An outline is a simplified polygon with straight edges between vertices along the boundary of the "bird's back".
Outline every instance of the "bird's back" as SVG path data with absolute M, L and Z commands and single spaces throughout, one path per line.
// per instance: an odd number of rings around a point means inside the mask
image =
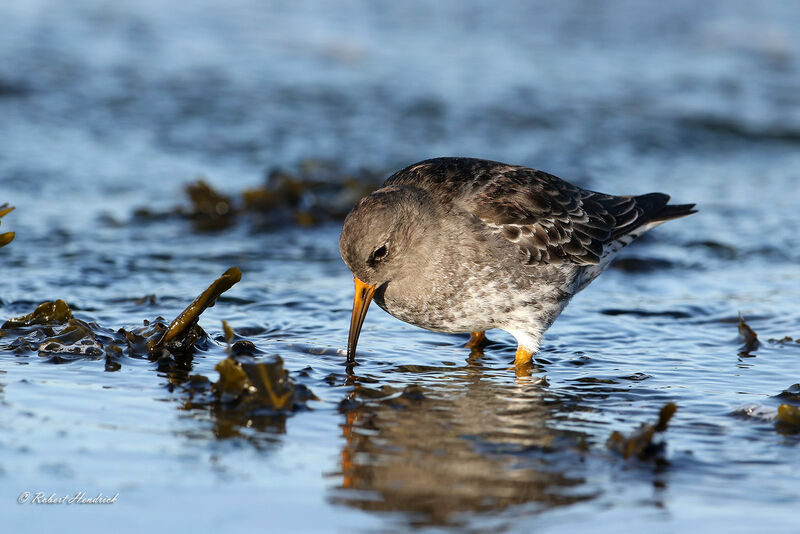
M 440 203 L 457 207 L 480 220 L 489 232 L 518 245 L 524 252 L 524 262 L 530 265 L 567 263 L 596 267 L 588 271 L 599 273 L 615 253 L 645 231 L 665 221 L 694 213 L 693 204 L 668 205 L 669 196 L 660 192 L 636 196 L 615 196 L 582 189 L 550 174 L 529 168 L 480 159 L 447 157 L 422 161 L 399 171 L 390 177 L 384 185 L 409 186 L 425 190 Z

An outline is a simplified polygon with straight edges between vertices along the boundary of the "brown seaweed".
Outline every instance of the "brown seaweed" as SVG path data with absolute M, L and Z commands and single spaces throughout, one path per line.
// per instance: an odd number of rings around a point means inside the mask
M 741 313 L 740 312 L 738 323 L 738 331 L 744 343 L 739 355 L 750 355 L 751 352 L 756 350 L 760 345 L 757 334 L 745 321 Z
M 800 407 L 788 403 L 784 403 L 779 405 L 775 419 L 776 428 L 787 433 L 800 433 Z
M 271 171 L 264 186 L 246 191 L 242 194 L 245 209 L 254 214 L 259 224 L 268 226 L 293 222 L 302 226 L 310 226 L 329 220 L 342 220 L 358 200 L 372 190 L 378 183 L 376 174 L 364 171 L 355 176 L 343 176 L 337 171 L 328 169 L 324 166 L 308 164 L 301 168 L 301 172 L 295 175 L 279 169 Z
M 157 359 L 164 356 L 185 355 L 190 355 L 198 341 L 208 339 L 205 331 L 197 324 L 200 316 L 206 309 L 213 306 L 219 296 L 241 280 L 241 271 L 235 267 L 231 267 L 211 284 L 167 326 L 161 317 L 152 322 L 145 320 L 143 327 L 132 330 L 120 329 L 118 332 L 123 338 L 132 355 L 145 355 L 151 359 Z M 174 367 L 166 360 L 164 364 L 168 368 Z
M 218 363 L 215 368 L 220 377 L 213 383 L 206 376 L 195 374 L 177 383 L 188 397 L 182 409 L 208 411 L 214 422 L 214 434 L 218 439 L 239 438 L 247 439 L 258 447 L 265 438 L 269 442 L 269 437 L 262 436 L 256 439 L 249 433 L 252 429 L 273 434 L 284 433 L 287 418 L 291 413 L 304 408 L 308 400 L 317 399 L 305 385 L 295 383 L 283 366 L 283 360 L 277 355 L 256 359 L 249 355 L 236 355 L 232 344 L 235 334 L 227 323 L 223 321 L 223 329 L 229 356 Z
M 277 410 L 291 409 L 294 403 L 295 391 L 295 385 L 284 368 L 282 358 L 276 354 L 265 359 L 256 360 L 250 357 L 238 358 L 229 357 L 218 363 L 215 369 L 220 375 L 219 380 L 211 386 L 218 400 L 222 402 L 234 403 L 239 406 L 251 409 L 256 407 Z
M 332 220 L 342 220 L 358 200 L 378 186 L 380 175 L 368 170 L 362 170 L 354 174 L 345 173 L 335 165 L 316 161 L 307 161 L 300 165 L 299 172 L 294 174 L 281 169 L 274 169 L 269 172 L 264 185 L 260 187 L 243 191 L 242 196 L 245 211 L 251 214 L 255 222 L 261 226 L 278 226 L 292 223 L 304 226 L 310 226 Z
M 217 298 L 241 279 L 241 271 L 234 267 L 229 269 L 204 291 L 168 325 L 160 317 L 152 322 L 145 320 L 143 326 L 132 330 L 120 329 L 115 332 L 94 323 L 90 323 L 74 318 L 70 308 L 64 300 L 42 302 L 32 313 L 7 320 L 0 328 L 0 338 L 13 338 L 2 346 L 5 350 L 38 352 L 56 362 L 64 361 L 57 355 L 66 355 L 70 359 L 81 357 L 94 359 L 104 355 L 114 358 L 122 355 L 124 346 L 130 356 L 157 359 L 167 353 L 183 355 L 190 354 L 200 339 L 207 339 L 207 335 L 197 324 L 199 317 L 208 307 L 213 306 Z
M 183 409 L 207 409 L 215 422 L 215 435 L 220 438 L 241 437 L 253 440 L 257 446 L 265 437 L 254 438 L 245 429 L 254 429 L 275 433 L 284 432 L 287 414 L 303 408 L 307 401 L 316 398 L 306 386 L 295 383 L 284 368 L 282 358 L 276 355 L 257 359 L 252 355 L 260 352 L 250 340 L 239 339 L 228 323 L 223 321 L 223 331 L 228 356 L 217 364 L 218 379 L 215 383 L 205 376 L 192 373 L 192 357 L 196 349 L 204 349 L 210 339 L 198 324 L 199 317 L 221 295 L 241 279 L 241 271 L 233 266 L 211 284 L 168 325 L 161 316 L 152 321 L 144 320 L 142 326 L 131 329 L 121 328 L 116 331 L 73 317 L 71 308 L 62 300 L 41 303 L 32 313 L 6 321 L 0 329 L 0 349 L 21 353 L 37 353 L 51 363 L 66 363 L 77 360 L 99 360 L 105 358 L 105 371 L 116 371 L 120 369 L 123 354 L 134 358 L 147 358 L 156 362 L 156 369 L 168 378 L 167 388 L 187 396 Z
M 775 397 L 782 399 L 793 401 L 800 404 L 800 383 L 796 383 L 784 390 L 779 394 Z
M 4 233 L 0 233 L 0 248 L 5 246 L 12 242 L 15 236 L 15 232 L 6 232 Z M 9 206 L 8 203 L 3 203 L 5 204 L 0 205 L 0 219 L 15 209 L 13 206 Z
M 643 461 L 652 460 L 659 464 L 666 461 L 664 457 L 666 448 L 665 441 L 653 441 L 656 434 L 665 432 L 669 422 L 677 409 L 677 405 L 671 401 L 661 408 L 657 422 L 653 425 L 644 423 L 627 437 L 617 431 L 612 432 L 606 444 L 609 449 L 621 455 L 626 459 L 635 456 Z
M 72 318 L 72 311 L 64 300 L 58 299 L 58 300 L 44 302 L 37 306 L 34 311 L 26 315 L 16 318 L 10 319 L 4 322 L 0 329 L 4 330 L 35 325 L 58 324 L 63 324 Z
M 213 306 L 219 296 L 241 280 L 241 271 L 236 267 L 231 267 L 217 279 L 174 319 L 156 344 L 149 351 L 152 355 L 165 348 L 179 348 L 184 349 L 194 343 L 187 343 L 187 337 L 191 338 L 192 329 L 197 323 L 201 314 L 209 307 Z
M 122 355 L 124 342 L 121 337 L 93 322 L 87 322 L 73 317 L 71 308 L 62 300 L 41 303 L 34 311 L 24 316 L 8 320 L 0 328 L 0 338 L 9 339 L 0 348 L 18 353 L 37 352 L 51 363 L 63 363 L 79 359 L 87 359 L 94 360 L 107 357 L 107 370 L 115 370 L 119 367 L 111 362 Z
M 778 394 L 772 397 L 778 403 L 777 410 L 774 405 L 750 404 L 741 407 L 732 412 L 733 416 L 761 422 L 770 422 L 774 423 L 775 430 L 783 434 L 789 435 L 800 434 L 800 384 L 793 384 Z
M 296 173 L 277 168 L 269 170 L 262 185 L 245 190 L 239 194 L 225 194 L 216 190 L 203 180 L 199 180 L 184 187 L 190 202 L 190 206 L 179 206 L 165 212 L 155 212 L 148 208 L 137 209 L 133 214 L 140 220 L 158 221 L 168 217 L 182 217 L 192 220 L 196 229 L 202 231 L 211 231 L 225 229 L 242 220 L 247 220 L 260 227 L 275 228 L 290 225 L 311 226 L 328 221 L 343 220 L 354 204 L 379 184 L 381 175 L 365 169 L 353 173 L 344 171 L 337 165 L 321 161 L 308 160 L 300 164 Z
M 774 420 L 776 429 L 780 432 L 786 434 L 796 434 L 800 433 L 800 406 L 797 405 L 800 403 L 800 384 L 793 384 L 775 397 L 783 402 L 778 407 Z
M 237 212 L 231 198 L 220 193 L 203 180 L 199 180 L 186 186 L 185 189 L 192 203 L 192 207 L 188 215 L 193 219 L 197 229 L 207 231 L 220 230 L 234 225 Z
M 787 335 L 782 338 L 778 339 L 776 338 L 772 338 L 768 339 L 769 343 L 783 345 L 791 343 L 800 343 L 800 336 L 796 339 L 792 337 Z

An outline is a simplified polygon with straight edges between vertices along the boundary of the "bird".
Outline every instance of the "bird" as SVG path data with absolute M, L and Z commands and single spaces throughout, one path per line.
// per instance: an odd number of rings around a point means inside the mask
M 518 368 L 530 366 L 545 333 L 573 297 L 606 269 L 619 251 L 648 230 L 668 221 L 696 213 L 695 204 L 668 204 L 669 194 L 657 193 L 629 196 L 616 196 L 584 189 L 540 170 L 488 160 L 462 157 L 441 157 L 417 162 L 391 175 L 382 186 L 360 200 L 345 218 L 339 240 L 340 255 L 354 276 L 355 290 L 347 347 L 347 364 L 354 364 L 358 340 L 371 301 L 399 320 L 436 332 L 471 334 L 467 347 L 477 347 L 485 338 L 485 330 L 497 328 L 510 333 L 517 341 L 514 365 Z

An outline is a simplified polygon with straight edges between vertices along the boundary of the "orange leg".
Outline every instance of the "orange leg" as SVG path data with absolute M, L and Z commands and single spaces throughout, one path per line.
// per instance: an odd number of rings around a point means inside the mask
M 530 364 L 533 356 L 533 352 L 528 350 L 519 345 L 515 355 L 515 366 L 518 368 Z
M 486 340 L 485 331 L 478 331 L 476 332 L 471 332 L 470 338 L 464 347 L 468 348 L 477 348 L 483 345 Z

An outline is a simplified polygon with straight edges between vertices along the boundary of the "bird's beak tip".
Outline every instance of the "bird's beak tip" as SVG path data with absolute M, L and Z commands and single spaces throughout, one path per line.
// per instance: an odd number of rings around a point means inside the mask
M 376 286 L 367 284 L 354 275 L 355 293 L 348 339 L 347 354 L 347 363 L 354 363 L 357 343 L 364 320 L 371 301 L 374 295 Z

